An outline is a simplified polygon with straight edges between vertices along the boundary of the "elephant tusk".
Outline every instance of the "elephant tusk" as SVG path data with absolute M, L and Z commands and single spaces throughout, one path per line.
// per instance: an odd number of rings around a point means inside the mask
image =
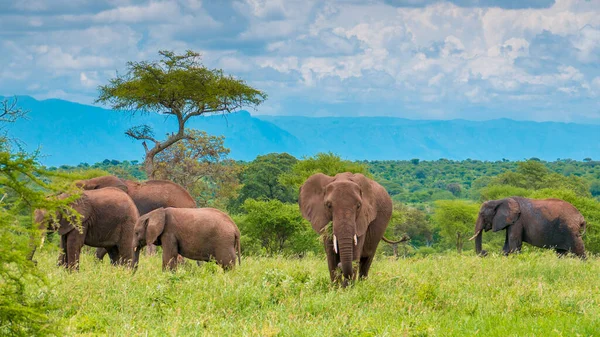
M 355 233 L 354 238 L 354 244 L 357 245 L 357 236 Z
M 43 237 L 42 235 L 40 246 L 40 249 L 43 247 L 45 239 L 45 233 Z
M 134 252 L 138 251 L 137 250 L 137 246 L 134 247 Z
M 337 254 L 338 253 L 337 240 L 336 236 L 334 234 L 333 236 L 333 242 L 334 252 Z
M 471 241 L 477 237 L 481 231 L 481 230 L 478 231 L 468 240 Z

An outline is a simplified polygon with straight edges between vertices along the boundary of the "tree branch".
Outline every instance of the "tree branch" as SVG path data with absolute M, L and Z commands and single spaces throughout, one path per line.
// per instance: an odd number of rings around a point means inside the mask
M 21 108 L 17 107 L 18 101 L 16 95 L 13 100 L 5 99 L 2 101 L 0 109 L 0 122 L 5 123 L 12 123 L 20 118 L 24 118 L 28 112 L 28 111 Z
M 147 125 L 139 125 L 141 126 L 136 126 L 129 129 L 125 132 L 126 135 L 134 139 L 139 140 L 148 140 L 154 142 L 155 144 L 159 144 L 160 142 L 154 138 L 153 137 L 154 135 L 151 127 Z

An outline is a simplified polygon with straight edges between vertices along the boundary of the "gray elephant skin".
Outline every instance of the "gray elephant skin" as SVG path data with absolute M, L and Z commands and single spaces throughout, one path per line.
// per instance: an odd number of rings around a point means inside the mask
M 151 244 L 162 246 L 163 254 L 163 270 L 174 270 L 177 266 L 177 258 L 178 254 L 186 258 L 198 261 L 209 261 L 213 259 L 226 270 L 235 265 L 236 253 L 239 264 L 241 262 L 240 231 L 231 218 L 221 211 L 213 208 L 159 208 L 140 217 L 136 225 L 133 244 L 137 252 L 146 245 Z
M 586 257 L 582 235 L 585 231 L 586 222 L 583 216 L 571 203 L 558 199 L 547 199 L 539 200 L 520 197 L 511 197 L 503 199 L 488 201 L 482 204 L 475 226 L 475 234 L 471 239 L 476 239 L 476 253 L 484 256 L 488 253 L 482 249 L 482 232 L 491 230 L 495 232 L 506 229 L 506 237 L 503 249 L 505 255 L 521 250 L 522 243 L 526 242 L 537 247 L 555 249 L 560 256 L 570 252 L 582 258 Z
M 144 182 L 136 182 L 119 178 L 115 176 L 102 176 L 86 180 L 77 181 L 76 185 L 86 190 L 93 190 L 108 187 L 114 187 L 119 188 L 128 193 L 133 200 L 141 216 L 153 210 L 163 207 L 192 208 L 196 208 L 196 202 L 186 189 L 179 185 L 173 182 L 165 180 L 151 180 Z M 96 257 L 102 260 L 107 251 L 99 248 L 96 252 Z M 147 249 L 148 253 L 153 254 L 156 250 L 153 245 L 148 245 Z
M 106 249 L 113 264 L 127 265 L 131 267 L 136 267 L 139 259 L 139 252 L 134 252 L 132 243 L 134 227 L 139 217 L 138 211 L 134 203 L 128 194 L 117 188 L 106 188 L 101 190 L 83 191 L 81 197 L 70 205 L 81 215 L 81 231 L 67 218 L 58 213 L 57 217 L 59 225 L 57 231 L 61 238 L 61 252 L 58 263 L 70 269 L 79 269 L 79 259 L 83 245 Z M 50 220 L 45 210 L 35 210 L 35 221 L 44 229 L 50 225 Z M 68 195 L 64 194 L 58 197 L 64 198 Z M 35 251 L 32 251 L 31 259 Z
M 321 173 L 314 174 L 306 180 L 300 189 L 299 203 L 302 216 L 311 223 L 314 230 L 318 233 L 323 234 L 323 240 L 332 282 L 340 280 L 337 272 L 339 264 L 342 271 L 342 285 L 346 286 L 349 280 L 354 280 L 357 274 L 352 261 L 358 261 L 358 275 L 362 278 L 366 278 L 375 254 L 377 246 L 383 236 L 392 214 L 392 201 L 386 190 L 376 182 L 362 175 L 345 172 L 332 177 Z M 332 233 L 323 233 L 324 229 L 332 221 Z

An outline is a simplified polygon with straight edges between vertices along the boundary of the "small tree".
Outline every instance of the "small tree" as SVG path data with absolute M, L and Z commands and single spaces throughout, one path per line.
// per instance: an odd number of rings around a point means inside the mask
M 332 176 L 344 172 L 361 173 L 371 178 L 367 165 L 360 163 L 341 159 L 339 156 L 332 153 L 318 153 L 315 156 L 303 159 L 295 164 L 290 172 L 285 174 L 280 177 L 280 181 L 285 185 L 292 186 L 299 188 L 307 178 L 316 173 L 321 173 Z
M 448 244 L 454 242 L 458 253 L 462 252 L 465 239 L 473 231 L 480 205 L 460 200 L 440 200 L 435 202 L 435 210 L 433 216 L 433 221 L 440 231 L 441 238 Z
M 190 137 L 164 150 L 156 156 L 156 179 L 168 179 L 181 185 L 188 190 L 197 202 L 199 207 L 213 207 L 224 208 L 227 199 L 234 198 L 237 194 L 239 183 L 238 176 L 242 167 L 226 157 L 230 150 L 224 146 L 224 136 L 209 136 L 205 131 L 191 130 L 187 131 Z
M 307 247 L 302 247 L 298 244 L 305 240 L 297 240 L 295 250 L 312 250 L 317 241 L 317 234 L 311 229 L 309 224 L 302 217 L 297 204 L 282 203 L 278 200 L 259 201 L 252 199 L 247 199 L 242 206 L 246 213 L 240 224 L 240 230 L 245 234 L 258 241 L 266 250 L 270 254 L 282 252 L 286 249 L 294 237 L 299 235 L 304 238 L 311 237 L 315 239 L 304 243 Z
M 232 211 L 237 212 L 246 199 L 267 199 L 278 200 L 285 203 L 292 203 L 297 201 L 297 194 L 292 187 L 282 184 L 279 180 L 280 176 L 290 171 L 294 164 L 298 162 L 296 158 L 286 153 L 271 153 L 266 155 L 258 156 L 252 162 L 248 164 L 241 176 L 241 182 L 243 186 L 240 191 L 238 198 L 230 203 L 230 207 Z
M 414 246 L 431 246 L 433 239 L 433 228 L 425 212 L 415 208 L 403 205 L 395 202 L 391 220 L 386 231 L 386 236 L 394 239 L 399 238 L 406 234 L 411 238 L 410 244 Z
M 191 136 L 186 133 L 186 125 L 191 118 L 209 114 L 233 112 L 247 106 L 257 106 L 266 99 L 266 94 L 247 85 L 244 81 L 225 74 L 219 69 L 208 69 L 200 61 L 200 54 L 190 51 L 180 55 L 170 51 L 158 51 L 162 58 L 158 61 L 127 62 L 127 74 L 110 80 L 110 84 L 99 87 L 100 94 L 96 102 L 110 105 L 114 109 L 128 111 L 133 114 L 138 113 L 156 113 L 177 119 L 177 131 L 170 134 L 162 141 L 155 138 L 152 129 L 147 125 L 135 126 L 126 131 L 127 135 L 136 140 L 142 140 L 145 151 L 144 168 L 149 178 L 154 178 L 155 172 L 154 158 L 159 153 L 176 143 Z M 154 146 L 148 146 L 147 141 L 153 142 Z

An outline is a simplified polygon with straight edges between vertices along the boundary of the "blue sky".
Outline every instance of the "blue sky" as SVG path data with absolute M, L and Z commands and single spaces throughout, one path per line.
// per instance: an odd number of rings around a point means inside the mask
M 124 69 L 127 61 L 156 59 L 158 49 L 193 50 L 202 52 L 204 63 L 240 77 L 269 94 L 269 99 L 253 114 L 325 116 L 393 116 L 417 119 L 447 119 L 462 118 L 476 120 L 500 118 L 591 123 L 600 123 L 600 0 L 382 0 L 360 1 L 268 0 L 210 1 L 188 0 L 168 1 L 106 0 L 0 0 L 0 95 L 25 94 L 40 98 L 59 98 L 91 104 L 97 93 L 97 86 Z

